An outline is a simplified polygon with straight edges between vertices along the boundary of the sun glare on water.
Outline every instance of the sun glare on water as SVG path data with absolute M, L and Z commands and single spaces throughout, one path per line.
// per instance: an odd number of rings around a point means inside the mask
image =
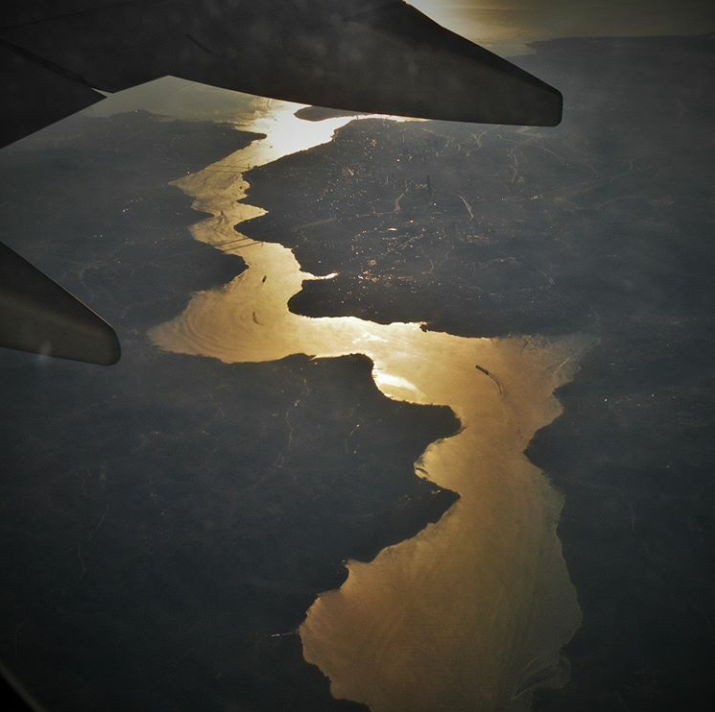
M 242 257 L 248 269 L 223 288 L 197 293 L 182 314 L 150 331 L 154 344 L 166 350 L 234 362 L 262 362 L 300 353 L 325 358 L 361 353 L 372 359 L 375 384 L 387 397 L 416 403 L 449 405 L 463 424 L 459 434 L 432 444 L 416 464 L 420 475 L 459 494 L 459 499 L 440 521 L 410 539 L 384 550 L 370 563 L 348 562 L 349 577 L 340 589 L 319 594 L 300 629 L 305 659 L 329 676 L 333 696 L 364 703 L 376 712 L 499 711 L 529 709 L 531 687 L 564 683 L 566 675 L 560 652 L 580 624 L 580 612 L 556 534 L 562 501 L 543 474 L 522 454 L 535 431 L 553 420 L 561 409 L 552 392 L 572 377 L 578 356 L 590 345 L 586 339 L 471 339 L 422 330 L 419 323 L 379 324 L 351 317 L 313 319 L 289 312 L 288 302 L 313 275 L 303 272 L 293 253 L 281 244 L 256 242 L 234 227 L 266 211 L 244 203 L 248 186 L 242 175 L 248 170 L 330 141 L 335 131 L 353 119 L 347 116 L 309 123 L 294 116 L 299 105 L 249 98 L 238 128 L 266 135 L 221 161 L 176 183 L 209 217 L 193 226 L 193 238 Z

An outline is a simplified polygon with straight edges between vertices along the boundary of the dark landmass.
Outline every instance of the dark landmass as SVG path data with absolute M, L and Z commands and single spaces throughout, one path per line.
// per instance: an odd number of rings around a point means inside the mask
M 339 271 L 337 279 L 307 283 L 290 307 L 310 316 L 354 315 L 377 321 L 427 321 L 430 328 L 468 336 L 589 333 L 599 337 L 600 345 L 586 356 L 575 382 L 560 391 L 566 415 L 536 436 L 527 454 L 567 496 L 560 534 L 585 621 L 566 653 L 573 665 L 572 681 L 562 691 L 537 693 L 535 709 L 542 712 L 704 710 L 713 704 L 711 673 L 715 659 L 715 447 L 712 435 L 715 424 L 715 192 L 713 188 L 715 106 L 711 90 L 715 67 L 715 39 L 701 38 L 585 39 L 538 43 L 538 54 L 522 59 L 525 67 L 565 93 L 564 124 L 547 130 L 426 123 L 391 125 L 372 120 L 347 125 L 332 143 L 251 172 L 250 202 L 266 207 L 270 214 L 241 227 L 249 236 L 290 245 L 305 269 L 319 275 Z
M 452 505 L 456 496 L 414 476 L 413 462 L 432 441 L 456 432 L 459 424 L 447 408 L 426 408 L 388 400 L 376 389 L 365 357 L 315 361 L 298 355 L 276 363 L 225 365 L 215 360 L 161 353 L 146 339 L 146 328 L 181 312 L 191 291 L 226 282 L 241 270 L 240 262 L 192 241 L 187 227 L 199 218 L 188 198 L 167 182 L 230 153 L 252 137 L 216 125 L 163 121 L 142 113 L 103 119 L 78 117 L 0 158 L 0 174 L 11 195 L 2 205 L 2 220 L 14 245 L 115 324 L 123 345 L 123 360 L 110 369 L 4 351 L 0 355 L 0 377 L 3 389 L 0 507 L 0 658 L 50 710 L 288 710 L 359 710 L 359 705 L 333 700 L 323 674 L 305 663 L 295 630 L 319 592 L 338 587 L 345 577 L 345 559 L 371 560 L 382 547 L 413 536 Z
M 123 337 L 140 335 L 146 328 L 171 318 L 186 305 L 192 292 L 226 283 L 245 269 L 240 260 L 192 240 L 186 227 L 202 219 L 191 207 L 191 199 L 169 183 L 216 161 L 252 142 L 258 135 L 234 130 L 230 125 L 172 121 L 140 111 L 100 119 L 77 115 L 3 150 L 0 160 L 3 191 L 0 213 L 4 241 L 105 317 Z
M 709 242 L 702 229 L 712 227 L 710 182 L 713 139 L 710 129 L 715 111 L 706 91 L 715 63 L 715 39 L 583 40 L 544 43 L 529 64 L 563 87 L 567 109 L 563 125 L 556 129 L 520 129 L 434 122 L 396 125 L 373 120 L 355 122 L 342 129 L 334 142 L 249 172 L 250 200 L 269 209 L 269 214 L 243 227 L 258 239 L 277 240 L 293 248 L 304 269 L 316 273 L 340 272 L 335 280 L 308 283 L 292 303 L 294 311 L 313 316 L 355 315 L 381 322 L 425 320 L 436 330 L 483 336 L 511 333 L 557 333 L 599 329 L 595 298 L 603 309 L 661 315 L 703 300 L 693 287 L 709 282 Z

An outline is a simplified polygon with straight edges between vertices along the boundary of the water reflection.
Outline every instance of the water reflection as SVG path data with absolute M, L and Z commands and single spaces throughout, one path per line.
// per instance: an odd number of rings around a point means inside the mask
M 365 703 L 378 712 L 528 709 L 532 687 L 563 684 L 569 674 L 559 652 L 577 628 L 581 617 L 556 534 L 562 499 L 522 453 L 535 431 L 553 420 L 561 409 L 552 392 L 572 377 L 578 356 L 588 346 L 587 339 L 470 339 L 422 330 L 417 323 L 377 324 L 351 317 L 313 319 L 289 313 L 288 301 L 312 275 L 303 272 L 291 251 L 281 245 L 253 242 L 233 227 L 265 212 L 244 202 L 247 185 L 242 176 L 245 170 L 327 141 L 349 118 L 310 123 L 294 117 L 298 105 L 248 99 L 241 127 L 267 136 L 177 184 L 194 198 L 194 207 L 212 216 L 194 226 L 193 237 L 244 259 L 249 269 L 223 288 L 196 294 L 182 315 L 152 330 L 151 337 L 158 346 L 171 351 L 213 357 L 226 362 L 263 362 L 298 353 L 324 357 L 361 353 L 373 359 L 376 386 L 391 399 L 451 406 L 464 427 L 457 436 L 433 443 L 416 465 L 416 473 L 460 494 L 460 499 L 441 520 L 411 539 L 383 550 L 372 563 L 348 562 L 349 576 L 342 588 L 319 595 L 300 630 L 305 658 L 329 676 L 333 696 Z
M 531 52 L 530 42 L 569 37 L 626 37 L 670 35 L 699 35 L 712 25 L 712 4 L 706 0 L 681 0 L 677 3 L 667 0 L 605 0 L 595 3 L 590 0 L 486 0 L 461 0 L 455 3 L 442 0 L 406 0 L 412 5 L 442 25 L 503 56 L 523 55 Z

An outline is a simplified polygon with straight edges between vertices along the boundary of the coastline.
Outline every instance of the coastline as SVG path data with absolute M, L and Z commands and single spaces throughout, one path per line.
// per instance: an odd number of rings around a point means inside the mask
M 248 188 L 243 172 L 280 159 L 280 137 L 294 132 L 295 114 L 276 101 L 275 110 L 259 115 L 249 128 L 268 137 L 177 184 L 194 198 L 194 207 L 212 216 L 193 227 L 194 238 L 242 256 L 248 269 L 224 288 L 194 295 L 185 313 L 151 331 L 153 343 L 167 350 L 216 358 L 226 363 L 271 361 L 297 352 L 324 359 L 361 352 L 373 360 L 373 376 L 379 389 L 392 399 L 428 405 L 449 405 L 463 423 L 459 435 L 434 443 L 417 463 L 416 474 L 460 494 L 460 499 L 439 522 L 427 526 L 418 536 L 384 550 L 369 564 L 348 561 L 348 580 L 339 590 L 318 598 L 300 630 L 305 656 L 331 678 L 334 696 L 366 703 L 374 710 L 397 711 L 405 704 L 393 692 L 406 669 L 413 669 L 410 709 L 434 709 L 435 700 L 425 689 L 440 690 L 441 699 L 487 711 L 508 705 L 513 710 L 529 708 L 532 687 L 564 684 L 566 672 L 558 653 L 579 625 L 580 615 L 555 532 L 562 501 L 539 471 L 521 455 L 535 431 L 552 421 L 561 411 L 551 392 L 571 377 L 579 354 L 590 345 L 588 340 L 467 339 L 421 329 L 421 324 L 377 324 L 350 317 L 314 319 L 290 313 L 287 304 L 305 280 L 322 279 L 303 272 L 292 253 L 280 244 L 257 242 L 232 229 L 266 213 L 244 202 Z M 416 637 L 408 647 L 395 640 L 432 622 L 422 602 L 387 639 L 379 624 L 383 614 L 408 600 L 409 578 L 400 577 L 407 590 L 375 584 L 380 577 L 392 577 L 407 566 L 423 584 L 415 599 L 442 603 L 426 607 L 436 610 L 462 587 L 457 600 L 436 617 L 445 634 L 438 640 Z M 471 665 L 446 676 L 444 666 L 433 666 L 434 659 L 449 659 L 467 644 Z M 367 645 L 347 648 L 339 643 L 356 637 L 338 625 L 338 621 L 366 632 L 376 623 Z M 373 602 L 374 616 L 364 607 L 371 590 L 395 590 L 396 602 Z M 328 141 L 342 119 L 319 124 L 321 144 Z M 472 665 L 479 667 L 480 687 L 474 690 Z M 424 578 L 436 561 L 449 567 Z M 496 642 L 505 640 L 502 654 L 494 655 Z M 442 685 L 435 685 L 434 669 L 441 670 Z M 375 668 L 375 659 L 395 662 Z M 395 653 L 410 649 L 410 660 Z M 484 546 L 495 547 L 503 554 L 490 553 Z M 496 586 L 485 585 L 491 576 Z

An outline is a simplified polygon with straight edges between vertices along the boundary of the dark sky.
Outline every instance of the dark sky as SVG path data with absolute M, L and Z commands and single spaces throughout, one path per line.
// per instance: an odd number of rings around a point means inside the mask
M 536 40 L 578 36 L 625 36 L 702 34 L 715 31 L 715 3 L 711 0 L 408 0 L 408 2 L 432 17 L 441 24 L 503 55 L 514 55 L 526 52 L 525 43 Z

